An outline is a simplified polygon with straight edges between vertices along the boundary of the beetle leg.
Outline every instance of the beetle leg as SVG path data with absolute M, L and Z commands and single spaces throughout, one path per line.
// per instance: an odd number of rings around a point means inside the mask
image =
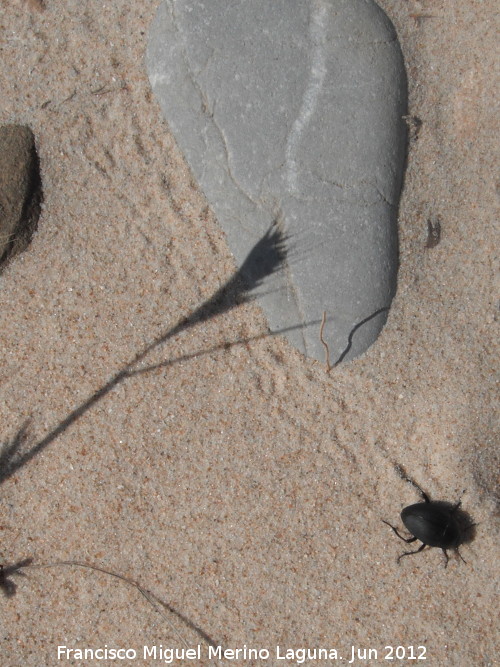
M 382 521 L 386 524 L 391 527 L 391 528 L 399 538 L 407 543 L 409 543 L 413 542 L 418 539 L 416 537 L 406 538 L 402 536 L 394 526 L 393 526 L 388 522 L 382 519 Z
M 399 556 L 397 560 L 397 561 L 399 565 L 401 558 L 407 555 L 410 555 L 418 553 L 422 551 L 427 545 L 424 542 L 416 551 L 406 552 L 405 552 Z M 414 538 L 412 539 L 416 539 L 418 538 Z M 412 541 L 414 540 L 409 540 Z

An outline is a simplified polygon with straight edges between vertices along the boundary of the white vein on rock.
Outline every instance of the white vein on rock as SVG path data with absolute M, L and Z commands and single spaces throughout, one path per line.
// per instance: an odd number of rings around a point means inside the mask
M 285 151 L 287 184 L 292 195 L 299 191 L 298 182 L 298 171 L 296 155 L 303 133 L 315 111 L 327 71 L 326 64 L 326 40 L 328 9 L 324 0 L 314 0 L 311 5 L 311 15 L 309 27 L 309 34 L 312 47 L 311 54 L 311 68 L 308 83 L 303 96 L 300 109 L 289 134 Z

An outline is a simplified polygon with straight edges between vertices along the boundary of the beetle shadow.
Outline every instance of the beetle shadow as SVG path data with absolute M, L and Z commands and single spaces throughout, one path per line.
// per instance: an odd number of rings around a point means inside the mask
M 460 539 L 457 545 L 457 550 L 460 545 L 471 543 L 475 539 L 476 533 L 475 527 L 478 525 L 473 520 L 470 514 L 461 507 L 461 499 L 456 503 L 438 500 L 439 501 L 431 501 L 436 508 L 440 508 L 452 515 L 458 526 L 460 534 Z
M 352 348 L 354 336 L 357 331 L 363 326 L 378 316 L 389 312 L 390 306 L 386 306 L 378 309 L 353 326 L 351 330 L 348 335 L 348 341 L 346 347 L 335 362 L 330 368 L 333 368 L 339 365 L 345 358 Z M 387 318 L 387 315 L 384 317 Z
M 458 547 L 463 544 L 468 544 L 474 541 L 477 533 L 476 528 L 478 524 L 474 522 L 470 514 L 459 506 L 459 507 L 443 501 L 444 506 L 455 508 L 454 517 L 457 522 L 460 531 L 461 537 Z

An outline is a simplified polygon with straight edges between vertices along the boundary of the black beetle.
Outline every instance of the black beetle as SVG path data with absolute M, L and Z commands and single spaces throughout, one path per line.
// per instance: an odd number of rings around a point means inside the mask
M 446 558 L 445 567 L 447 567 L 449 558 L 446 549 L 454 549 L 465 563 L 466 562 L 458 551 L 458 546 L 464 541 L 465 533 L 473 524 L 468 525 L 464 527 L 459 514 L 465 514 L 459 511 L 461 500 L 453 505 L 444 501 L 431 501 L 427 494 L 412 480 L 408 479 L 419 491 L 424 501 L 405 507 L 401 513 L 402 522 L 413 537 L 407 538 L 403 537 L 396 528 L 386 521 L 382 520 L 385 524 L 389 525 L 399 538 L 407 543 L 411 543 L 419 539 L 423 543 L 416 551 L 404 552 L 398 557 L 397 562 L 404 556 L 418 553 L 428 546 L 441 548 Z

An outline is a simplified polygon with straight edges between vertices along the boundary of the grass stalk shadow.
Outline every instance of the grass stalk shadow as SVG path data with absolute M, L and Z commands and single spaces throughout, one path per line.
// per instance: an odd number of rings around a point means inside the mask
M 183 318 L 175 325 L 157 337 L 136 354 L 134 358 L 63 419 L 43 438 L 26 450 L 26 444 L 28 439 L 29 420 L 22 425 L 12 440 L 4 444 L 0 453 L 0 484 L 10 478 L 18 470 L 34 458 L 113 389 L 127 378 L 153 370 L 161 366 L 167 366 L 184 359 L 194 358 L 203 352 L 196 353 L 141 369 L 136 368 L 153 351 L 178 334 L 198 324 L 229 311 L 239 305 L 253 300 L 252 291 L 259 287 L 265 279 L 278 271 L 285 260 L 287 238 L 283 233 L 275 220 L 263 237 L 256 243 L 239 269 L 214 295 L 188 316 Z M 266 333 L 248 340 L 257 340 L 270 334 Z M 228 347 L 227 343 L 210 351 Z M 248 341 L 237 341 L 228 345 L 244 343 Z

